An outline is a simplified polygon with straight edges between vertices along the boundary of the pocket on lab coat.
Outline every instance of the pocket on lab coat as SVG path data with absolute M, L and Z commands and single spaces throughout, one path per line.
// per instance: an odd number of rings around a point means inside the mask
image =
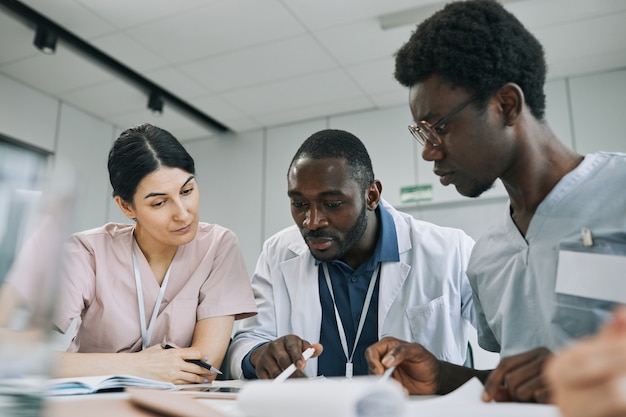
M 413 340 L 421 344 L 438 358 L 444 360 L 454 363 L 461 363 L 464 359 L 459 350 L 458 343 L 464 338 L 464 334 L 461 317 L 457 311 L 450 311 L 448 297 L 444 295 L 434 299 L 427 303 L 411 307 L 406 310 L 407 318 L 410 324 Z M 466 341 L 462 343 L 466 347 Z

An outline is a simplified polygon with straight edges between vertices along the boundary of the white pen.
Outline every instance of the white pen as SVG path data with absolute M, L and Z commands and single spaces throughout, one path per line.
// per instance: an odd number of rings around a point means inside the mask
M 385 371 L 381 377 L 380 380 L 386 380 L 390 378 L 396 367 L 394 366 L 393 366 L 389 368 L 385 370 Z
M 292 363 L 292 364 L 280 373 L 273 381 L 275 383 L 279 383 L 283 382 L 291 376 L 296 370 L 296 365 Z M 308 347 L 302 354 L 302 355 L 306 361 L 311 358 L 315 350 L 313 347 Z

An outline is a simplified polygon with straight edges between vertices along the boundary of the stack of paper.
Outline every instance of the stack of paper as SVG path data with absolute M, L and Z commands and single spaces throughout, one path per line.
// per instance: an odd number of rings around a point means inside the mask
M 374 377 L 356 377 L 350 380 L 329 378 L 323 379 L 290 379 L 282 383 L 276 384 L 271 381 L 253 381 L 246 383 L 240 392 L 237 401 L 238 407 L 245 416 L 258 417 L 368 417 L 403 416 L 407 402 L 406 395 L 400 385 L 392 380 L 384 380 Z
M 484 403 L 481 399 L 483 384 L 475 378 L 446 396 L 408 397 L 398 383 L 393 380 L 384 380 L 374 377 L 358 377 L 351 380 L 329 378 L 320 380 L 302 379 L 290 379 L 280 384 L 274 384 L 270 381 L 252 381 L 245 384 L 237 400 L 238 409 L 244 417 L 396 417 L 539 417 L 559 417 L 560 413 L 555 406 L 523 403 Z
M 409 402 L 406 416 L 451 417 L 535 417 L 559 417 L 560 415 L 556 406 L 525 403 L 485 403 L 480 399 L 484 388 L 479 379 L 473 378 L 461 387 L 448 395 L 426 399 L 415 399 Z

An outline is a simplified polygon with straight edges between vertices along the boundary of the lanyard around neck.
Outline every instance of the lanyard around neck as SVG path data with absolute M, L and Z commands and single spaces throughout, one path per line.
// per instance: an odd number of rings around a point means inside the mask
M 150 346 L 150 341 L 158 313 L 168 282 L 173 260 L 170 264 L 167 270 L 163 281 L 155 304 L 153 310 L 150 321 L 146 327 L 146 319 L 141 277 L 137 258 L 133 243 L 132 252 L 134 271 L 137 293 L 142 341 L 142 350 Z
M 332 300 L 339 334 L 341 343 L 346 359 L 346 377 L 351 378 L 353 374 L 353 358 L 365 321 L 370 304 L 376 282 L 377 281 L 380 269 L 380 263 L 378 263 L 372 275 L 362 309 L 352 351 L 350 355 L 348 353 L 348 346 L 344 327 L 337 308 L 334 295 L 327 264 L 325 261 L 322 265 L 326 281 Z

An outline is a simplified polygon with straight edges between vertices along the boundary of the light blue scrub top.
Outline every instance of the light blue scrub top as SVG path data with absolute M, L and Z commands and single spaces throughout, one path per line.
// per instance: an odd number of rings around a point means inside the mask
M 617 304 L 607 301 L 555 293 L 555 286 L 559 251 L 563 249 L 626 255 L 626 154 L 600 153 L 587 155 L 578 167 L 561 179 L 541 203 L 532 219 L 525 238 L 519 231 L 511 218 L 509 206 L 499 222 L 476 242 L 468 267 L 468 276 L 472 289 L 478 321 L 479 344 L 485 349 L 509 356 L 541 346 L 556 350 L 572 340 L 596 332 Z M 582 245 L 581 230 L 584 226 L 592 230 L 594 245 L 588 248 Z M 626 291 L 626 275 L 624 275 L 624 291 Z M 594 281 L 588 285 L 598 285 Z

